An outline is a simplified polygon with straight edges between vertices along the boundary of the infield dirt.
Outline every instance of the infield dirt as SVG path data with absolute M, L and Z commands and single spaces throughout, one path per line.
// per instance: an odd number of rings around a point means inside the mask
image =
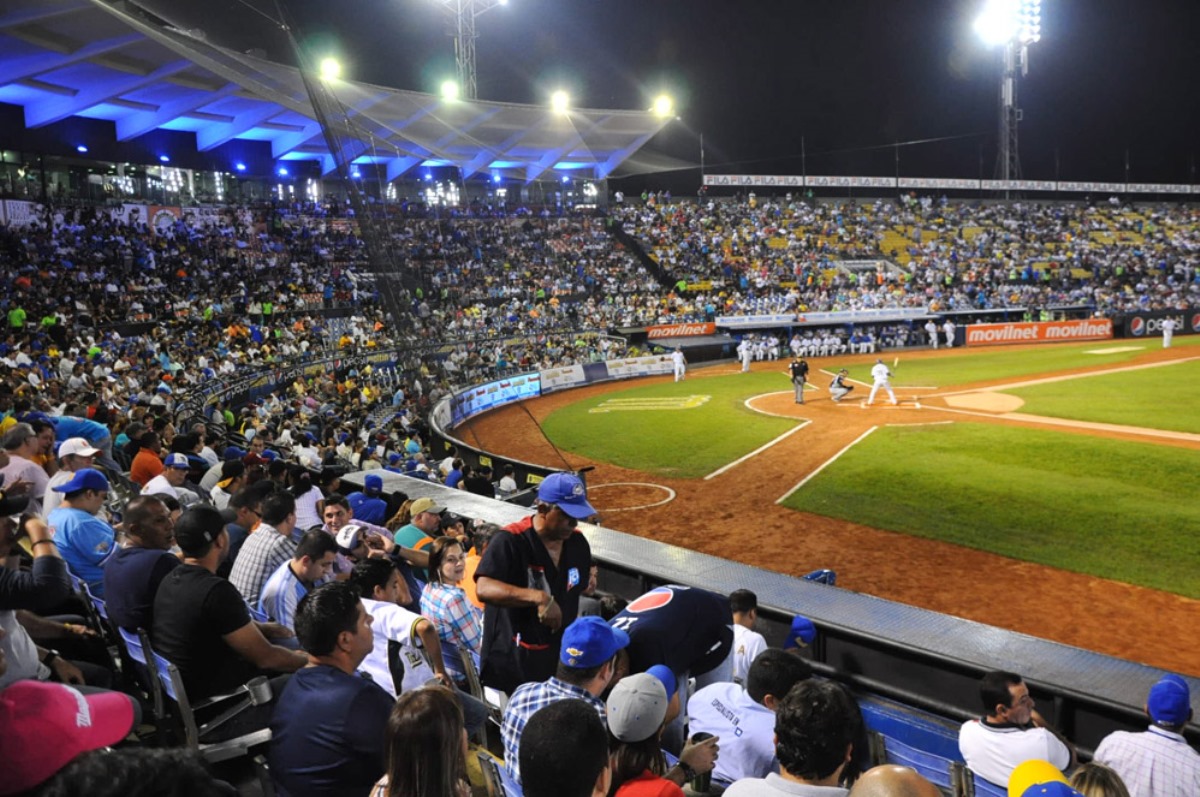
M 964 420 L 945 400 L 924 392 L 919 410 L 902 387 L 897 387 L 902 405 L 859 408 L 858 401 L 834 404 L 824 390 L 813 393 L 805 406 L 795 405 L 783 377 L 779 393 L 759 397 L 752 403 L 756 410 L 813 421 L 802 430 L 712 480 L 664 478 L 565 452 L 571 468 L 595 465 L 588 483 L 649 482 L 676 490 L 676 499 L 652 508 L 630 509 L 662 501 L 664 492 L 651 486 L 614 486 L 594 491 L 590 498 L 612 528 L 759 567 L 798 576 L 823 566 L 836 570 L 841 587 L 1200 677 L 1200 667 L 1187 628 L 1200 629 L 1200 601 L 1161 591 L 1052 568 L 934 540 L 923 539 L 784 508 L 774 501 L 873 425 Z M 554 467 L 564 465 L 539 428 L 520 407 L 506 407 L 469 421 L 460 431 L 462 438 L 497 454 Z M 998 400 L 973 402 L 970 421 L 1046 428 L 1030 416 L 1004 416 L 1015 406 L 988 391 L 1018 379 L 939 387 L 936 393 L 969 391 Z M 1197 435 L 1145 434 L 1134 428 L 1056 421 L 1055 428 L 1068 432 L 1200 449 Z M 625 381 L 560 392 L 526 403 L 539 424 L 554 410 L 598 395 L 629 389 Z M 1184 359 L 1186 352 L 1154 349 L 1136 357 L 1133 366 Z M 689 371 L 689 381 L 734 372 L 731 365 Z M 1063 378 L 1112 368 L 1084 366 L 1055 374 Z M 905 360 L 946 353 L 905 352 Z M 754 369 L 779 370 L 779 362 L 762 362 Z M 812 359 L 814 371 L 820 369 L 822 357 Z M 841 364 L 870 357 L 839 358 Z M 656 377 L 639 382 L 666 381 L 671 377 Z

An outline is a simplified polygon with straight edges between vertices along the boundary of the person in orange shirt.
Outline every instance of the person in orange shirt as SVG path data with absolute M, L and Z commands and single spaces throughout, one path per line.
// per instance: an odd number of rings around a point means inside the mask
M 154 432 L 146 432 L 139 441 L 140 447 L 131 464 L 130 473 L 130 479 L 143 487 L 154 478 L 162 473 L 164 468 L 160 455 L 162 445 L 160 436 Z
M 469 601 L 478 608 L 483 609 L 484 605 L 479 599 L 476 592 L 476 586 L 474 574 L 493 536 L 501 531 L 500 527 L 493 523 L 482 523 L 475 528 L 472 536 L 473 546 L 467 555 L 463 581 L 459 584 L 465 592 Z

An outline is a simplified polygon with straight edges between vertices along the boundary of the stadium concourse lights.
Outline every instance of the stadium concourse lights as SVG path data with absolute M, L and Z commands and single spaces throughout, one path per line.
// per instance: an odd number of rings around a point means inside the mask
M 458 82 L 451 80 L 446 80 L 441 84 L 440 89 L 442 99 L 448 102 L 453 102 L 458 100 L 460 95 L 460 88 Z
M 557 113 L 563 114 L 567 112 L 569 108 L 570 98 L 568 92 L 561 90 L 557 90 L 551 94 L 551 107 Z
M 660 118 L 665 118 L 673 115 L 674 111 L 673 99 L 665 93 L 656 97 L 651 109 L 654 115 Z
M 993 46 L 1005 45 L 1012 42 L 1027 45 L 1041 40 L 1041 0 L 985 0 L 984 7 L 974 23 L 974 29 L 986 45 Z
M 342 73 L 342 68 L 340 63 L 336 58 L 330 57 L 326 57 L 321 60 L 319 64 L 319 69 L 320 77 L 324 80 L 329 81 L 338 79 Z

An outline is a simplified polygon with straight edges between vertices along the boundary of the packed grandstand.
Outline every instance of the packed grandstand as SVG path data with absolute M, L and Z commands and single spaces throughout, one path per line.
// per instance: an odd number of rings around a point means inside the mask
M 1005 201 L 883 189 L 864 199 L 785 189 L 600 197 L 613 170 L 668 122 L 643 112 L 576 110 L 571 123 L 539 107 L 470 101 L 437 110 L 439 98 L 347 81 L 337 84 L 345 108 L 371 108 L 381 140 L 357 141 L 354 119 L 321 120 L 297 70 L 218 47 L 142 14 L 134 3 L 18 1 L 0 23 L 0 99 L 21 146 L 74 121 L 136 159 L 138 138 L 165 130 L 189 141 L 154 165 L 79 163 L 88 145 L 55 143 L 55 152 L 0 152 L 0 554 L 0 794 L 354 794 L 405 797 L 760 794 L 881 794 L 992 794 L 1059 779 L 1084 756 L 1086 779 L 1117 770 L 1136 795 L 1200 795 L 1188 681 L 1173 675 L 1131 684 L 1150 669 L 1078 650 L 1036 656 L 1032 641 L 992 628 L 995 650 L 1058 681 L 995 671 L 1001 658 L 937 656 L 950 616 L 895 619 L 896 605 L 848 592 L 818 625 L 792 606 L 837 578 L 826 569 L 804 582 L 595 527 L 584 476 L 459 448 L 444 432 L 469 415 L 551 389 L 671 370 L 671 349 L 687 348 L 689 362 L 831 356 L 935 345 L 937 334 L 989 320 L 1098 323 L 1138 316 L 1155 322 L 1200 305 L 1200 209 L 1105 198 Z M 985 741 L 988 729 L 1038 745 L 1032 772 Z M 450 202 L 409 169 L 454 170 L 465 201 Z M 391 184 L 363 207 L 350 182 L 373 170 Z M 885 624 L 928 637 L 880 653 Z M 349 139 L 350 161 L 325 140 L 330 123 Z M 1086 679 L 1055 656 L 1087 657 Z M 1034 713 L 1030 686 L 1060 731 Z M 830 664 L 826 640 L 849 666 Z
M 6 506 L 25 517 L 9 526 L 8 549 L 44 575 L 49 550 L 61 552 L 86 601 L 123 605 L 103 567 L 117 550 L 153 546 L 129 528 L 129 517 L 145 519 L 148 493 L 185 518 L 211 505 L 239 542 L 217 572 L 229 574 L 267 633 L 283 615 L 259 593 L 274 570 L 325 549 L 302 533 L 311 527 L 329 538 L 335 571 L 352 572 L 351 545 L 337 535 L 339 506 L 364 528 L 384 528 L 390 552 L 425 546 L 441 533 L 471 535 L 475 523 L 369 484 L 344 499 L 339 477 L 379 469 L 503 499 L 527 487 L 513 476 L 434 451 L 426 414 L 456 388 L 516 373 L 606 360 L 640 351 L 619 333 L 628 328 L 764 314 L 920 308 L 924 314 L 1015 309 L 1029 319 L 1069 309 L 1092 317 L 1189 307 L 1200 290 L 1196 210 L 1187 208 L 1026 203 L 958 203 L 913 197 L 860 203 L 766 197 L 670 201 L 650 196 L 597 214 L 499 213 L 441 216 L 416 206 L 402 210 L 392 240 L 418 284 L 399 315 L 384 307 L 351 216 L 338 202 L 231 206 L 155 228 L 121 210 L 78 204 L 43 204 L 1 233 L 6 332 L 2 347 Z M 24 679 L 59 679 L 150 695 L 131 669 L 129 653 L 107 622 L 62 640 L 54 622 L 25 628 L 6 610 L 7 684 Z M 483 603 L 466 611 L 476 630 L 457 638 L 461 617 L 409 597 L 449 645 L 467 659 L 480 654 Z M 795 335 L 789 348 L 802 354 L 838 353 L 861 338 L 852 325 L 836 324 Z M 922 326 L 913 320 L 861 330 L 896 346 L 927 344 Z M 284 370 L 291 381 L 248 402 L 221 388 Z M 57 615 L 95 616 L 75 599 L 13 604 Z M 185 521 L 184 539 L 159 545 L 191 562 L 203 559 Z M 179 661 L 188 690 L 206 698 L 212 686 Z M 170 635 L 156 626 L 141 643 L 171 648 Z M 261 671 L 290 670 L 291 662 L 250 658 Z M 469 690 L 463 666 L 447 656 L 444 669 Z M 783 334 L 761 350 L 760 356 L 787 356 Z M 269 557 L 245 542 L 275 534 Z M 301 794 L 305 780 L 274 773 Z M 170 723 L 170 712 L 162 709 L 147 725 Z M 40 512 L 58 534 L 45 538 Z M 410 573 L 413 594 L 425 585 Z M 106 641 L 126 652 L 112 657 Z M 104 499 L 87 506 L 89 491 Z

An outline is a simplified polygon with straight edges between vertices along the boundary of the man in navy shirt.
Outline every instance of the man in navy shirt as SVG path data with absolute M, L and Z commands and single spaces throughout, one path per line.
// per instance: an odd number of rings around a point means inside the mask
M 171 570 L 179 566 L 180 561 L 170 550 L 174 542 L 173 523 L 170 511 L 159 498 L 147 495 L 138 497 L 129 502 L 124 512 L 125 546 L 117 549 L 104 567 L 104 582 L 109 616 L 118 627 L 133 631 L 152 628 L 154 598 L 163 579 Z
M 308 665 L 294 674 L 280 697 L 271 722 L 272 737 L 268 761 L 278 796 L 366 794 L 386 770 L 386 725 L 395 700 L 374 682 L 357 674 L 356 670 L 373 648 L 372 617 L 365 611 L 358 588 L 347 582 L 332 582 L 311 592 L 301 601 L 295 623 L 298 640 L 308 655 Z

